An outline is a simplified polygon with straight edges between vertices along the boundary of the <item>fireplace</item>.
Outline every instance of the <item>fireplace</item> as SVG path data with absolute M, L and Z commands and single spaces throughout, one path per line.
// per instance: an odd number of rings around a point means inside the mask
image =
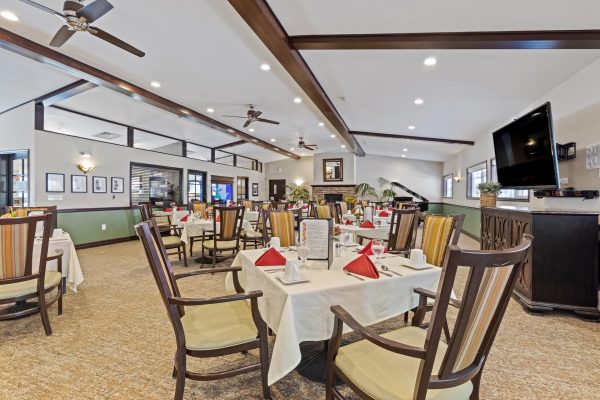
M 328 194 L 324 194 L 324 199 L 325 197 L 326 202 L 330 203 L 343 201 L 343 194 L 339 193 L 326 193 Z
M 355 185 L 335 185 L 312 185 L 313 191 L 313 195 L 319 199 L 323 199 L 329 202 L 342 201 L 345 196 L 355 196 Z

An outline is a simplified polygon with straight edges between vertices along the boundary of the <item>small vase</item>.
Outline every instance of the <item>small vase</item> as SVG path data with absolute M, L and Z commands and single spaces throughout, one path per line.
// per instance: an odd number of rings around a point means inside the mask
M 496 205 L 497 195 L 494 193 L 481 193 L 480 196 L 480 206 L 491 207 L 495 207 Z

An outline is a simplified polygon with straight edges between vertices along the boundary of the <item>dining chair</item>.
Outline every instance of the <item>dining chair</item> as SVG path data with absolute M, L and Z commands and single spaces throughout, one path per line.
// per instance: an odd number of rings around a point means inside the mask
M 199 215 L 201 219 L 206 218 L 207 208 L 207 204 L 203 202 L 192 200 L 189 208 L 191 212 Z M 201 240 L 202 236 L 197 234 L 196 236 L 188 236 L 189 254 L 191 258 L 193 255 L 193 246 L 195 241 Z
M 332 214 L 331 207 L 328 203 L 323 205 L 317 205 L 316 208 L 316 217 L 320 219 L 328 219 L 332 218 Z
M 58 262 L 57 271 L 46 271 L 47 261 L 58 257 L 48 255 L 48 246 L 52 228 L 52 214 L 45 214 L 34 216 L 7 218 L 0 219 L 0 279 L 0 304 L 15 304 L 14 311 L 0 315 L 0 320 L 5 320 L 17 318 L 39 312 L 46 335 L 51 335 L 52 331 L 48 313 L 48 307 L 58 301 L 58 314 L 62 316 L 62 296 L 63 290 L 62 263 Z M 38 223 L 42 223 L 43 227 L 37 272 L 33 272 L 33 263 L 36 228 Z M 49 300 L 45 296 L 55 289 L 57 289 L 57 294 Z M 37 304 L 27 303 L 26 300 L 37 298 Z M 24 308 L 24 304 L 30 306 Z
M 164 247 L 158 239 L 161 235 L 151 220 L 136 225 L 135 229 L 142 242 L 149 265 L 165 306 L 175 334 L 176 348 L 173 376 L 176 380 L 175 400 L 183 399 L 186 378 L 194 380 L 205 381 L 222 379 L 254 371 L 260 370 L 263 395 L 264 399 L 270 399 L 270 390 L 267 380 L 269 364 L 267 327 L 259 313 L 257 299 L 263 295 L 261 291 L 244 292 L 239 283 L 238 274 L 242 268 L 217 268 L 209 270 L 199 270 L 175 275 L 173 271 Z M 209 298 L 190 298 L 182 296 L 177 284 L 180 279 L 207 274 L 232 272 L 236 294 Z M 204 358 L 220 357 L 245 352 L 253 349 L 259 349 L 259 362 L 253 364 L 223 371 L 200 373 L 187 370 L 187 357 Z
M 253 210 L 253 202 L 249 200 L 243 200 L 241 205 L 247 210 Z
M 281 247 L 285 247 L 296 246 L 295 223 L 295 214 L 291 211 L 272 211 L 265 215 L 266 220 L 270 226 L 271 233 L 269 238 L 268 233 L 267 234 L 265 242 L 266 243 L 273 237 L 279 237 Z
M 5 212 L 12 212 L 15 216 L 19 217 L 23 217 L 27 216 L 32 212 L 40 211 L 46 214 L 51 214 L 51 228 L 54 229 L 58 228 L 57 221 L 57 206 L 37 206 L 25 207 L 5 206 Z
M 287 209 L 289 202 L 274 202 L 274 204 L 273 209 L 277 211 L 283 211 L 287 210 Z
M 262 231 L 263 227 L 262 218 L 262 209 L 258 213 L 258 217 L 256 221 L 249 221 L 247 225 L 253 227 L 250 229 L 247 228 L 242 230 L 241 234 L 242 246 L 245 251 L 247 248 L 248 244 L 252 244 L 254 248 L 258 248 L 260 244 L 263 248 L 265 244 Z
M 181 240 L 181 229 L 177 227 L 171 227 L 165 236 L 165 231 L 161 227 L 161 223 L 157 222 L 157 217 L 152 214 L 151 205 L 147 203 L 145 203 L 140 205 L 140 210 L 142 218 L 142 221 L 153 221 L 154 224 L 161 233 L 160 239 L 164 247 L 169 250 L 174 249 L 178 252 L 174 253 L 168 253 L 169 255 L 173 255 L 177 254 L 179 261 L 183 259 L 185 267 L 187 267 L 186 243 Z M 171 235 L 171 230 L 175 231 L 176 235 Z
M 406 209 L 408 210 L 393 209 L 390 222 L 390 228 L 387 243 L 387 251 L 393 254 L 409 254 L 411 249 L 415 248 L 417 234 L 417 230 L 419 222 L 418 217 L 418 213 L 416 209 Z
M 234 257 L 239 250 L 244 211 L 244 206 L 231 207 L 215 206 L 212 211 L 213 213 L 213 227 L 212 231 L 203 230 L 202 247 L 202 259 L 204 259 L 204 252 L 206 248 L 212 255 L 212 267 L 216 268 L 217 252 L 220 253 L 224 251 L 231 251 Z M 217 222 L 217 215 L 221 221 Z
M 444 400 L 479 400 L 479 389 L 484 366 L 508 304 L 517 278 L 533 239 L 526 234 L 520 244 L 513 248 L 500 251 L 473 251 L 451 246 L 446 257 L 436 293 L 418 288 L 414 291 L 420 296 L 418 314 L 419 319 L 426 313 L 427 298 L 436 298 L 431 322 L 426 330 L 417 326 L 406 327 L 379 335 L 372 328 L 361 325 L 348 311 L 338 305 L 330 307 L 335 316 L 334 331 L 328 348 L 328 371 L 326 393 L 327 400 L 344 398 L 336 387 L 336 378 L 340 377 L 361 399 Z M 458 309 L 458 316 L 451 338 L 447 344 L 440 339 L 449 304 Z M 458 266 L 468 268 L 468 276 L 461 302 L 451 299 Z M 360 341 L 340 347 L 344 323 L 360 336 Z M 416 326 L 422 321 L 417 319 Z
M 337 202 L 336 201 L 333 205 L 334 214 L 335 222 L 339 224 L 340 222 L 341 224 L 342 217 L 345 213 L 342 209 L 341 203 Z

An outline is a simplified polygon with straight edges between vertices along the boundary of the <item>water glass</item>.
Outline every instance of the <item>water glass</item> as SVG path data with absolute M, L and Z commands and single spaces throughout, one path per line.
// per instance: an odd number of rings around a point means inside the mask
M 297 247 L 297 253 L 301 260 L 301 266 L 306 266 L 309 249 L 307 245 L 302 244 Z
M 371 248 L 372 252 L 376 259 L 376 265 L 380 265 L 380 257 L 383 255 L 385 248 L 381 240 L 373 240 Z

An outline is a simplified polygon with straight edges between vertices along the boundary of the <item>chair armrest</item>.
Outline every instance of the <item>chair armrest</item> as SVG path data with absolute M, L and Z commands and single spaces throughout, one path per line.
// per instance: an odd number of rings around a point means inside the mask
M 435 300 L 436 298 L 436 293 L 432 291 L 425 289 L 421 288 L 418 288 L 414 289 L 414 292 L 418 294 L 422 297 L 433 299 Z M 457 308 L 460 308 L 461 304 L 461 302 L 457 300 L 449 298 L 449 304 Z
M 426 352 L 424 348 L 411 346 L 385 338 L 375 333 L 371 328 L 363 326 L 354 319 L 343 307 L 337 305 L 330 308 L 336 317 L 336 320 L 341 320 L 364 339 L 369 341 L 380 347 L 392 352 L 416 358 L 424 359 L 426 355 Z M 340 337 L 342 329 L 339 329 Z M 339 343 L 340 338 L 335 342 Z
M 198 275 L 210 274 L 224 272 L 238 272 L 242 270 L 241 267 L 226 267 L 222 268 L 217 268 L 211 269 L 201 270 L 173 275 L 176 280 Z
M 47 263 L 48 261 L 59 260 L 57 264 L 57 271 L 61 273 L 62 273 L 62 258 L 64 254 L 62 250 L 58 249 L 56 251 L 55 249 L 55 254 L 51 256 L 47 255 L 46 259 Z
M 168 297 L 169 304 L 179 305 L 184 306 L 192 306 L 214 304 L 222 303 L 245 300 L 255 299 L 263 295 L 262 291 L 253 291 L 251 292 L 241 293 L 211 298 L 202 299 L 200 298 L 188 298 L 172 297 Z

